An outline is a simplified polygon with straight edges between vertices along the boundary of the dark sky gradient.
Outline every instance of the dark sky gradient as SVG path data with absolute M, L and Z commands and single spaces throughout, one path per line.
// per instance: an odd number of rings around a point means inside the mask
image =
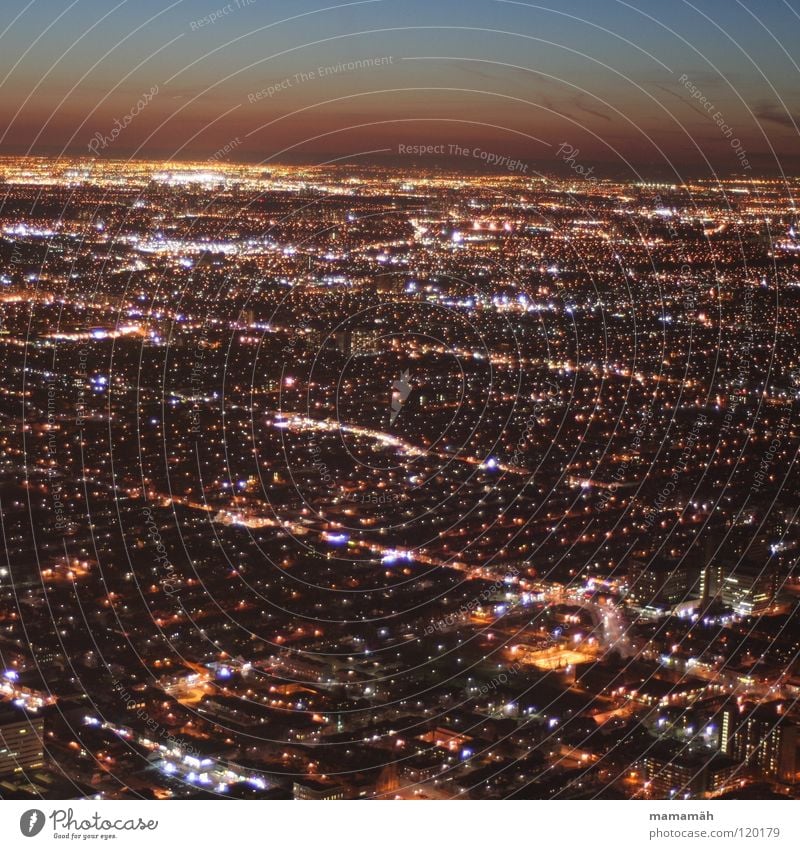
M 0 15 L 0 153 L 85 153 L 93 134 L 110 135 L 115 119 L 124 120 L 143 93 L 157 85 L 159 93 L 98 156 L 205 159 L 238 138 L 224 159 L 310 161 L 351 156 L 412 162 L 398 153 L 398 144 L 456 144 L 512 156 L 543 169 L 557 165 L 556 148 L 565 141 L 580 150 L 579 161 L 610 171 L 641 174 L 704 173 L 741 173 L 742 150 L 755 172 L 800 174 L 800 3 L 796 0 L 660 0 L 565 0 L 541 4 L 492 0 L 380 0 L 339 5 L 310 0 L 230 0 L 227 14 L 201 28 L 192 22 L 227 6 L 223 0 L 128 0 L 3 0 Z M 389 56 L 392 64 L 318 78 L 318 66 Z M 271 96 L 250 103 L 248 95 L 287 79 L 291 83 Z M 680 81 L 684 73 L 714 108 L 706 111 Z M 301 82 L 293 75 L 312 72 L 316 78 Z M 732 128 L 727 138 L 712 117 Z M 741 140 L 738 158 L 730 139 Z

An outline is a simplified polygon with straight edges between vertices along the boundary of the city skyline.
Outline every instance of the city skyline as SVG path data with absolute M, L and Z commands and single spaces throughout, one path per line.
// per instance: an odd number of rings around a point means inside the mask
M 409 167 L 414 160 L 398 152 L 398 144 L 475 146 L 549 170 L 553 148 L 565 142 L 582 151 L 583 159 L 618 177 L 737 172 L 744 158 L 756 174 L 796 173 L 797 95 L 790 82 L 796 69 L 789 44 L 800 27 L 797 10 L 785 2 L 771 2 L 752 9 L 740 3 L 673 4 L 666 15 L 663 4 L 573 1 L 558 7 L 502 0 L 429 4 L 411 0 L 394 4 L 370 0 L 317 9 L 316 4 L 233 0 L 229 4 L 125 2 L 110 6 L 85 2 L 52 4 L 54 19 L 41 28 L 30 4 L 20 2 L 0 34 L 9 47 L 0 98 L 7 121 L 0 135 L 0 153 L 205 160 L 233 144 L 225 154 L 235 161 L 319 162 L 350 156 Z M 106 147 L 90 149 L 91 138 L 109 139 Z M 442 164 L 465 167 L 444 155 Z

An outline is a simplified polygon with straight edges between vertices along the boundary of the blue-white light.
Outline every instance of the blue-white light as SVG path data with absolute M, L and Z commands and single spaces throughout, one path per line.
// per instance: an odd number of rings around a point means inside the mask
M 332 545 L 337 546 L 343 545 L 347 543 L 349 539 L 349 535 L 345 533 L 336 533 L 332 534 L 330 533 L 325 535 L 326 540 Z

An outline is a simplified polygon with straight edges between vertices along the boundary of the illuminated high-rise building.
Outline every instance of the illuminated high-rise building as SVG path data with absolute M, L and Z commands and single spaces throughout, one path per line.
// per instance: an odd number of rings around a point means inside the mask
M 11 708 L 0 707 L 0 775 L 22 774 L 31 769 L 39 768 L 44 765 L 43 733 L 44 723 L 42 717 L 33 717 Z
M 775 702 L 757 706 L 745 706 L 729 705 L 723 711 L 720 735 L 721 750 L 735 759 L 746 763 L 766 776 L 793 783 L 797 780 L 797 726 L 782 713 L 783 703 Z

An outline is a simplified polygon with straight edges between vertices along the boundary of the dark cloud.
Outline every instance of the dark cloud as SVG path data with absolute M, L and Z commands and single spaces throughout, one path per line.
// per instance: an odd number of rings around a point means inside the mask
M 695 112 L 703 117 L 704 119 L 708 117 L 708 114 L 701 109 L 692 101 L 691 96 L 687 97 L 679 93 L 674 91 L 667 87 L 656 83 L 657 88 L 674 98 L 678 99 L 682 104 L 689 107 Z
M 784 106 L 774 103 L 760 103 L 754 110 L 755 116 L 760 120 L 767 121 L 797 131 L 800 124 L 800 115 L 794 115 L 788 111 Z
M 606 121 L 611 121 L 611 116 L 591 106 L 586 105 L 584 95 L 579 94 L 571 98 L 570 102 L 574 107 L 580 111 L 600 118 Z

